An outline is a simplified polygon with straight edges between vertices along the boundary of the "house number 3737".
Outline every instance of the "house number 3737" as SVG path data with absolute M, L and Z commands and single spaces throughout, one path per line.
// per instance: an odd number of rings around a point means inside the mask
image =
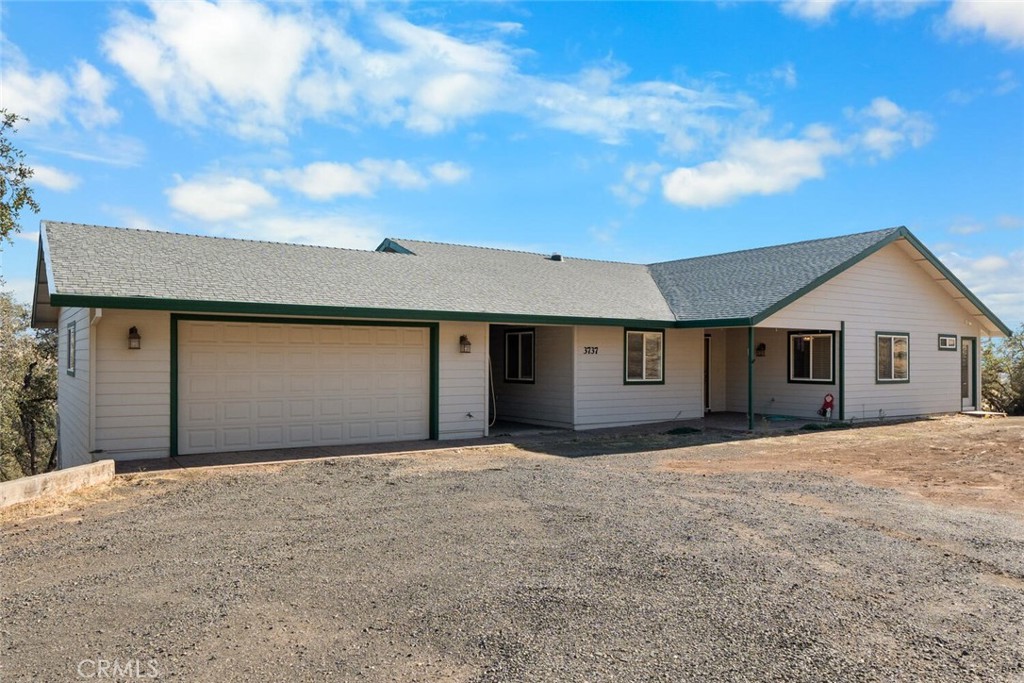
M 584 346 L 584 355 L 597 355 L 599 347 L 595 346 Z

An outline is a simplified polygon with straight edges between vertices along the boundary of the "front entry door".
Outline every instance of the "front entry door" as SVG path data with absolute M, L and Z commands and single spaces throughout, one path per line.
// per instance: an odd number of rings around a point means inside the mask
M 961 409 L 965 411 L 977 410 L 976 389 L 976 380 L 975 375 L 976 371 L 975 338 L 961 337 Z

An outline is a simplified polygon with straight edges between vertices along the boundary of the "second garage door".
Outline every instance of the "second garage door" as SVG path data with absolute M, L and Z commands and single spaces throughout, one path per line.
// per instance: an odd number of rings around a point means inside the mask
M 429 438 L 429 332 L 428 328 L 322 324 L 263 323 L 184 320 L 178 321 L 178 451 L 183 454 L 376 442 Z

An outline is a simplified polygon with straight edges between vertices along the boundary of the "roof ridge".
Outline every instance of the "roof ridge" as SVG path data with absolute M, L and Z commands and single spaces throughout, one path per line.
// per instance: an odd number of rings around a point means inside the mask
M 392 237 L 385 238 L 399 244 L 410 243 L 426 244 L 440 246 L 493 251 L 538 256 L 549 258 L 551 253 L 539 252 L 522 249 L 511 249 L 507 248 L 427 240 L 421 240 Z M 555 254 L 559 254 L 568 260 L 643 267 L 648 265 L 638 262 L 580 257 L 556 251 Z
M 72 226 L 139 233 L 143 233 L 193 238 L 219 240 L 231 242 L 239 242 L 319 249 L 366 253 L 384 253 L 369 249 L 363 249 L 325 245 L 271 240 L 260 240 L 248 238 L 201 234 L 186 232 L 180 232 L 164 229 L 155 229 L 82 223 L 42 219 L 41 224 Z
M 721 252 L 677 259 L 673 259 L 647 264 L 653 266 L 669 263 L 676 263 L 695 260 L 736 255 L 783 248 L 855 237 L 876 233 L 881 236 L 890 234 L 901 229 L 906 229 L 905 226 L 893 226 L 888 228 L 836 235 L 828 237 L 815 238 L 780 244 L 769 245 L 725 252 Z

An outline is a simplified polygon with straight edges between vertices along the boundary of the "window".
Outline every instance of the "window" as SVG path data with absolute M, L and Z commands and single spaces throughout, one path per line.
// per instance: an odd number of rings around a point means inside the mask
M 67 353 L 66 362 L 67 360 L 66 371 L 69 376 L 75 376 L 76 354 L 76 322 L 70 322 L 67 327 Z
M 534 329 L 509 331 L 505 333 L 505 380 L 509 382 L 534 382 Z
M 877 364 L 877 382 L 909 382 L 909 334 L 902 333 L 878 332 L 876 336 Z
M 626 337 L 625 350 L 625 383 L 663 383 L 664 353 L 664 331 L 634 331 L 628 330 L 624 333 Z
M 938 334 L 938 350 L 951 351 L 956 351 L 958 347 L 957 342 L 957 336 L 950 334 Z
M 789 372 L 788 381 L 792 383 L 801 383 L 805 382 L 830 384 L 834 382 L 834 332 L 789 332 Z

